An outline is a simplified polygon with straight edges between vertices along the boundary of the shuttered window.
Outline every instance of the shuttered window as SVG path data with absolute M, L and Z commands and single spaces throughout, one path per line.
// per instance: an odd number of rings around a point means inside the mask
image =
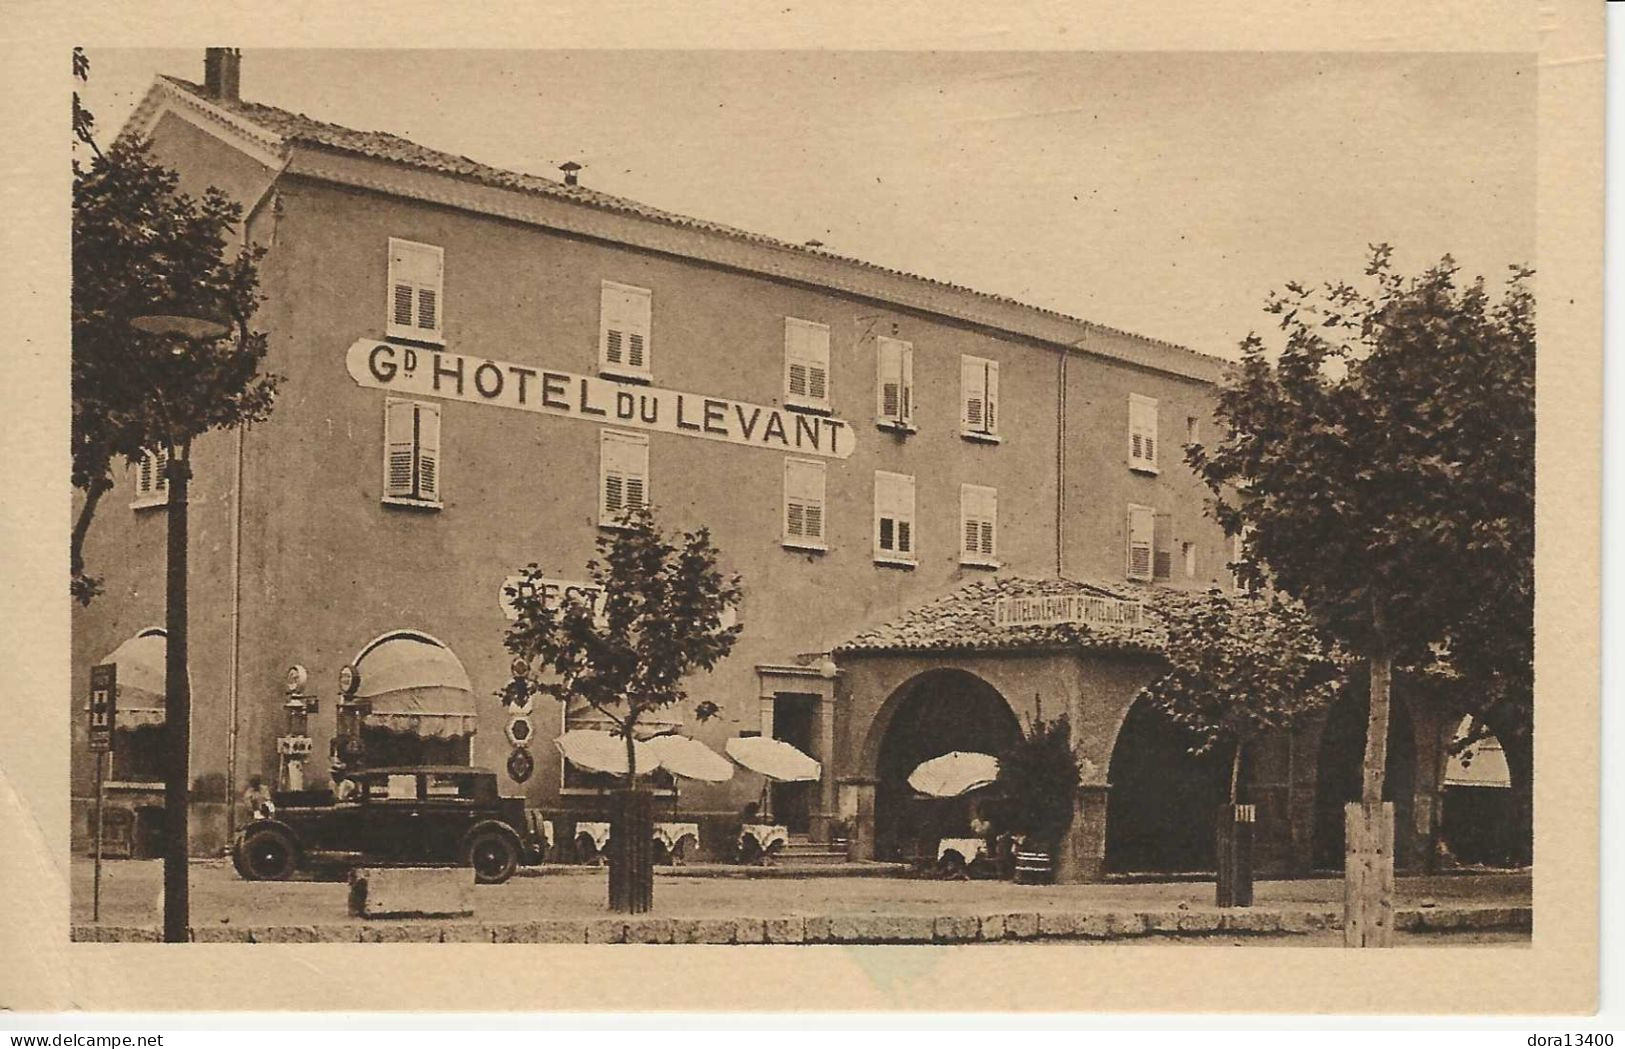
M 1131 504 L 1128 509 L 1127 533 L 1128 531 L 1126 577 L 1131 580 L 1152 581 L 1154 566 L 1155 518 L 1153 507 Z
M 880 471 L 875 472 L 875 531 L 874 552 L 876 561 L 911 563 L 916 561 L 915 484 L 913 476 Z
M 1156 399 L 1132 393 L 1129 399 L 1129 465 L 1131 469 L 1157 472 L 1158 437 L 1158 403 Z
M 437 506 L 441 503 L 442 480 L 441 431 L 441 406 L 437 403 L 390 399 L 385 406 L 384 497 L 387 502 Z
M 386 333 L 390 337 L 433 342 L 442 342 L 443 250 L 437 246 L 389 238 L 389 292 Z
M 913 352 L 912 345 L 906 341 L 880 336 L 876 341 L 878 366 L 877 389 L 877 422 L 882 425 L 896 427 L 911 427 L 914 414 L 912 360 Z
M 140 459 L 132 468 L 134 484 L 134 495 L 131 505 L 136 508 L 167 505 L 168 499 L 168 480 L 167 475 L 168 457 L 167 450 L 144 452 Z
M 960 491 L 961 526 L 961 563 L 984 566 L 997 566 L 997 488 L 968 484 L 961 484 Z
M 784 488 L 784 546 L 824 549 L 826 538 L 826 465 L 820 461 L 786 458 L 785 463 Z
M 600 525 L 618 526 L 624 523 L 624 515 L 630 510 L 647 506 L 649 497 L 648 438 L 643 435 L 604 430 L 601 434 L 600 481 Z
M 650 344 L 651 312 L 651 294 L 649 290 L 604 280 L 601 285 L 600 340 L 600 370 L 611 373 L 646 378 L 651 375 Z
M 829 327 L 823 324 L 787 317 L 785 321 L 785 395 L 787 404 L 823 409 L 829 408 Z
M 963 435 L 970 437 L 989 437 L 998 435 L 998 362 L 971 356 L 961 356 L 961 424 Z

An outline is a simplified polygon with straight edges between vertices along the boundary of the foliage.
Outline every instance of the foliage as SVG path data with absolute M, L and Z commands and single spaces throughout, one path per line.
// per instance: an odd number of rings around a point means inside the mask
M 723 626 L 723 615 L 741 596 L 739 577 L 725 577 L 717 567 L 719 555 L 706 528 L 667 540 L 650 509 L 634 508 L 623 517 L 620 526 L 597 537 L 599 556 L 588 564 L 589 576 L 604 591 L 600 618 L 583 602 L 569 602 L 550 608 L 544 600 L 543 568 L 532 562 L 505 591 L 518 616 L 505 635 L 506 648 L 529 663 L 530 675 L 521 681 L 528 694 L 544 694 L 563 702 L 584 701 L 610 719 L 619 735 L 628 738 L 629 784 L 637 775 L 630 744 L 642 714 L 687 701 L 686 678 L 697 670 L 709 671 L 730 652 L 742 626 Z M 716 704 L 704 701 L 696 706 L 696 716 L 703 720 L 716 712 Z
M 258 302 L 258 263 L 264 251 L 250 247 L 232 254 L 229 245 L 242 217 L 242 207 L 212 187 L 198 200 L 178 192 L 179 174 L 154 161 L 144 143 L 122 140 L 74 171 L 72 229 L 72 483 L 85 494 L 71 544 L 72 593 L 87 603 L 100 587 L 85 571 L 82 545 L 100 497 L 113 486 L 112 471 L 117 460 L 138 461 L 145 452 L 165 451 L 172 461 L 185 458 L 192 439 L 215 428 L 228 429 L 268 417 L 280 378 L 260 372 L 268 340 L 250 324 Z M 232 319 L 233 331 L 218 341 L 185 343 L 132 330 L 130 321 L 160 305 L 168 312 L 183 310 L 223 313 Z M 75 103 L 75 133 L 88 143 L 93 120 Z M 75 53 L 76 74 L 88 69 L 81 53 Z
M 1450 257 L 1413 279 L 1394 272 L 1386 245 L 1373 248 L 1364 289 L 1339 283 L 1317 290 L 1292 282 L 1268 301 L 1285 341 L 1274 360 L 1256 333 L 1243 342 L 1243 361 L 1220 391 L 1217 415 L 1229 432 L 1215 447 L 1190 446 L 1186 459 L 1217 495 L 1215 513 L 1228 532 L 1244 537 L 1239 573 L 1254 583 L 1267 583 L 1298 600 L 1339 643 L 1372 662 L 1373 717 L 1385 720 L 1389 667 L 1424 664 L 1453 647 L 1455 670 L 1483 673 L 1466 665 L 1469 651 L 1508 687 L 1521 688 L 1531 642 L 1533 471 L 1534 308 L 1528 270 L 1514 266 L 1504 297 L 1493 303 L 1481 279 L 1462 286 Z M 1382 732 L 1368 733 L 1366 797 L 1380 791 Z
M 1079 761 L 1072 745 L 1068 718 L 1063 715 L 1052 720 L 1035 722 L 1027 733 L 998 756 L 999 770 L 993 791 L 1001 801 L 1000 810 L 1009 830 L 1026 835 L 1035 843 L 1053 849 L 1070 824 L 1080 778 Z
M 1222 744 L 1232 745 L 1238 769 L 1244 747 L 1267 732 L 1290 728 L 1302 717 L 1325 708 L 1342 688 L 1342 673 L 1305 611 L 1278 598 L 1249 594 L 1231 596 L 1215 589 L 1181 600 L 1171 596 L 1152 610 L 1166 628 L 1169 671 L 1145 689 L 1147 700 L 1167 718 L 1192 733 L 1192 754 L 1203 754 Z M 1231 801 L 1236 800 L 1233 774 Z

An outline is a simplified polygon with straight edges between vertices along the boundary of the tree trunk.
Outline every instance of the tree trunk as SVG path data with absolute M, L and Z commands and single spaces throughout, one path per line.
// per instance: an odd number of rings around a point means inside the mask
M 187 565 L 189 456 L 177 457 L 172 449 L 168 465 L 165 712 L 165 729 L 168 745 L 165 772 L 165 813 L 163 929 L 165 942 L 187 942 L 189 938 L 188 821 L 189 791 L 190 699 L 187 671 L 188 647 Z
M 628 769 L 625 789 L 617 794 L 612 812 L 609 858 L 608 906 L 616 913 L 647 913 L 652 907 L 653 855 L 653 818 L 652 797 L 638 788 L 634 729 L 637 712 L 629 711 L 625 727 Z
M 1392 944 L 1394 839 L 1393 806 L 1382 803 L 1389 726 L 1392 657 L 1379 607 L 1374 606 L 1372 643 L 1368 654 L 1370 671 L 1368 727 L 1363 759 L 1361 803 L 1345 806 L 1345 945 L 1352 947 L 1386 947 Z
M 1238 738 L 1235 743 L 1230 776 L 1229 793 L 1229 804 L 1233 806 L 1239 802 L 1239 784 L 1244 744 L 1243 740 Z
M 1385 638 L 1379 637 L 1373 645 L 1369 658 L 1369 714 L 1362 769 L 1362 783 L 1361 800 L 1364 805 L 1373 806 L 1381 802 L 1383 793 L 1389 729 L 1392 657 Z
M 86 497 L 72 530 L 70 540 L 70 578 L 77 585 L 76 593 L 82 603 L 88 605 L 95 585 L 85 575 L 83 549 L 86 536 L 100 500 L 113 486 L 113 482 L 105 476 L 92 481 L 86 493 Z
M 1253 840 L 1255 807 L 1239 805 L 1239 790 L 1245 742 L 1238 738 L 1234 744 L 1231 766 L 1228 802 L 1218 807 L 1216 826 L 1216 905 L 1220 907 L 1248 907 L 1253 903 Z

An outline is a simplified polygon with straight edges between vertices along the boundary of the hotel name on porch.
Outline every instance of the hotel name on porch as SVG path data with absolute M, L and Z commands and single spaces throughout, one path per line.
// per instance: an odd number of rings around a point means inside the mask
M 840 419 L 733 400 L 370 339 L 362 339 L 348 348 L 347 372 L 358 385 L 404 395 L 448 399 L 782 451 L 844 459 L 854 451 L 853 427 Z
M 1142 606 L 1138 600 L 1083 594 L 1061 594 L 998 598 L 995 603 L 995 625 L 1000 627 L 1045 626 L 1068 623 L 1090 625 L 1108 625 L 1134 627 L 1142 626 Z

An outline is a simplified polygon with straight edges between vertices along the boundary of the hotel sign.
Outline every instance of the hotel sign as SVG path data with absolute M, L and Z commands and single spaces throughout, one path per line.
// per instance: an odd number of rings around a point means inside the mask
M 359 386 L 415 397 L 433 397 L 581 419 L 586 421 L 843 460 L 853 452 L 853 427 L 839 419 L 728 399 L 666 389 L 364 338 L 351 345 L 347 354 L 347 371 Z
M 998 598 L 995 603 L 995 625 L 999 627 L 1048 626 L 1068 623 L 1098 626 L 1138 627 L 1142 625 L 1142 605 L 1140 601 L 1085 594 L 1061 594 Z

